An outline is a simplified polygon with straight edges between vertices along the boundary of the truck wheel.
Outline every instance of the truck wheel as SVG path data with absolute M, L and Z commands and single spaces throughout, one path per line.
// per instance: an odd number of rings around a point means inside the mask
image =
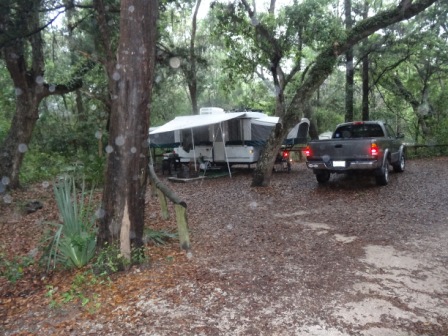
M 382 168 L 381 167 L 376 176 L 375 175 L 377 185 L 382 186 L 388 185 L 389 179 L 388 160 L 386 159 Z
M 404 172 L 405 168 L 405 157 L 404 153 L 401 153 L 399 161 L 395 164 L 394 163 L 393 168 L 394 172 Z
M 319 171 L 315 173 L 316 179 L 318 183 L 323 184 L 329 181 L 330 177 L 330 173 L 328 171 L 322 170 L 324 171 Z

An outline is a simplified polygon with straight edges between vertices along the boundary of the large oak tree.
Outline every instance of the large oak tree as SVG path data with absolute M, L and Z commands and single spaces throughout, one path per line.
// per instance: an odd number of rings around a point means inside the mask
M 296 26 L 306 31 L 307 27 L 293 21 L 293 25 L 282 28 L 287 34 L 280 34 L 282 30 L 272 24 L 272 16 L 262 17 L 250 5 L 247 0 L 238 0 L 223 9 L 220 19 L 221 24 L 229 28 L 236 23 L 246 25 L 244 29 L 240 29 L 238 33 L 253 40 L 253 44 L 257 51 L 252 50 L 253 55 L 259 53 L 254 59 L 259 61 L 258 65 L 263 66 L 271 72 L 272 80 L 274 84 L 276 105 L 275 114 L 280 120 L 268 139 L 255 170 L 251 186 L 269 186 L 276 155 L 289 131 L 303 117 L 303 112 L 309 109 L 310 101 L 316 91 L 333 71 L 339 58 L 346 53 L 359 42 L 379 30 L 401 21 L 409 19 L 426 9 L 439 0 L 403 0 L 398 5 L 390 7 L 372 16 L 358 22 L 350 29 L 338 28 L 341 33 L 333 34 L 329 30 L 328 35 L 331 39 L 322 40 L 323 45 L 318 48 L 316 56 L 308 68 L 302 72 L 300 80 L 293 81 L 294 76 L 299 73 L 301 58 L 296 56 L 296 62 L 289 68 L 293 69 L 287 74 L 282 67 L 282 63 L 293 45 L 302 48 L 302 41 L 311 42 L 287 36 Z M 288 102 L 285 98 L 286 89 L 288 84 L 293 87 L 291 97 Z M 321 22 L 321 30 L 327 29 L 331 22 Z M 244 21 L 241 15 L 243 9 L 249 18 Z M 315 1 L 309 1 L 307 6 L 314 5 Z M 228 41 L 239 41 L 233 37 Z M 299 10 L 297 17 L 301 14 Z M 299 38 L 306 36 L 302 34 Z M 321 8 L 325 7 L 324 3 Z M 319 33 L 318 29 L 315 34 Z

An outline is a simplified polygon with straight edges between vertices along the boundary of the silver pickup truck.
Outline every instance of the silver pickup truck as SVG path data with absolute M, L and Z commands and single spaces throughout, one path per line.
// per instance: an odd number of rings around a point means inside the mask
M 354 171 L 362 171 L 371 173 L 375 176 L 377 185 L 387 185 L 389 181 L 389 165 L 391 165 L 396 172 L 403 172 L 405 168 L 405 146 L 402 142 L 403 135 L 396 136 L 391 126 L 379 121 L 366 121 L 364 122 L 351 122 L 338 125 L 334 131 L 331 139 L 310 141 L 305 149 L 305 153 L 307 160 L 306 164 L 309 169 L 312 169 L 319 183 L 326 183 L 330 178 L 331 173 L 348 173 Z

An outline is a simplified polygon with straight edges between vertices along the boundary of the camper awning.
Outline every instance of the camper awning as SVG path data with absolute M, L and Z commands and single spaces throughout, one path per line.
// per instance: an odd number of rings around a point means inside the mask
M 215 124 L 228 120 L 244 116 L 246 112 L 235 112 L 231 113 L 227 113 L 206 115 L 200 115 L 180 116 L 176 117 L 171 121 L 159 127 L 152 131 L 150 131 L 150 135 L 168 132 L 172 132 L 176 130 L 180 130 L 187 129 Z

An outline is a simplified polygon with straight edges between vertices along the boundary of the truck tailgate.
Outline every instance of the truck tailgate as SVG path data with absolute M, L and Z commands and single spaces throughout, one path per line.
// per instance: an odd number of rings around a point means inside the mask
M 351 140 L 337 139 L 329 139 L 327 140 L 321 140 L 313 142 L 309 144 L 312 150 L 312 155 L 314 159 L 335 160 L 346 160 L 355 159 L 359 160 L 366 159 L 371 159 L 370 152 L 371 143 L 373 142 L 373 139 L 358 139 L 355 141 Z

